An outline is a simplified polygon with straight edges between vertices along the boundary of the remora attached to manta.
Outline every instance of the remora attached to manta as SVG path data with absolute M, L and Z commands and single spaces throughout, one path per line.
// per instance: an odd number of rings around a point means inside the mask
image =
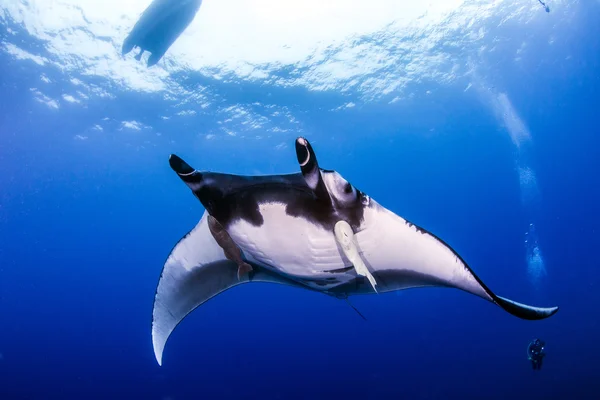
M 301 172 L 292 174 L 259 176 L 245 176 L 196 171 L 175 154 L 169 157 L 170 166 L 189 187 L 205 208 L 201 221 L 175 245 L 164 266 L 156 291 L 153 310 L 152 337 L 156 359 L 161 366 L 164 347 L 169 336 L 185 316 L 207 300 L 236 285 L 249 282 L 267 282 L 285 284 L 317 291 L 340 298 L 358 294 L 380 293 L 418 287 L 437 286 L 457 288 L 490 301 L 509 313 L 523 319 L 534 320 L 544 319 L 556 313 L 559 307 L 544 308 L 529 306 L 499 296 L 491 291 L 452 248 L 431 233 L 404 219 L 379 204 L 367 195 L 354 187 L 335 171 L 320 168 L 311 144 L 301 137 L 296 140 L 295 148 Z M 235 243 L 241 249 L 244 259 L 252 268 L 244 274 L 238 276 L 239 264 L 227 257 L 209 229 L 208 216 L 214 217 L 230 237 L 229 244 Z

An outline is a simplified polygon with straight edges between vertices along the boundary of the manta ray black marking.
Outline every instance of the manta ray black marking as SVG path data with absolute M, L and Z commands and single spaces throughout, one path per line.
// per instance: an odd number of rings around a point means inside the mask
M 179 157 L 172 155 L 169 161 L 172 168 L 191 189 L 210 215 L 214 216 L 226 229 L 232 222 L 242 219 L 258 227 L 265 221 L 259 210 L 260 203 L 278 203 L 284 205 L 287 215 L 294 217 L 301 217 L 312 223 L 332 231 L 335 223 L 341 219 L 348 221 L 353 228 L 358 229 L 363 217 L 364 203 L 368 201 L 365 195 L 357 189 L 351 201 L 344 203 L 343 207 L 337 207 L 335 200 L 328 192 L 323 179 L 318 179 L 316 189 L 311 189 L 307 184 L 304 176 L 324 175 L 337 175 L 336 171 L 319 170 L 316 158 L 308 141 L 307 148 L 300 146 L 298 150 L 298 157 L 309 160 L 308 164 L 302 167 L 302 173 L 264 176 L 244 176 L 195 171 Z M 346 193 L 353 194 L 353 187 L 347 181 L 343 189 Z M 310 153 L 305 154 L 300 152 L 310 150 Z

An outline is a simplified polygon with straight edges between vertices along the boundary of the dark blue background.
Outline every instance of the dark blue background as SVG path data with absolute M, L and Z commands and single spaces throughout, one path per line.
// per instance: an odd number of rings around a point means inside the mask
M 571 30 L 550 47 L 542 34 L 529 40 L 540 62 L 524 67 L 502 54 L 487 67 L 532 133 L 532 146 L 526 162 L 536 173 L 542 199 L 533 211 L 522 206 L 515 147 L 504 128 L 474 90 L 463 92 L 468 80 L 434 88 L 432 94 L 397 103 L 373 102 L 333 114 L 327 111 L 357 94 L 317 93 L 299 89 L 275 90 L 275 100 L 303 116 L 304 134 L 312 141 L 323 167 L 335 169 L 388 208 L 436 233 L 454 247 L 497 294 L 535 305 L 562 307 L 556 316 L 540 322 L 522 321 L 475 297 L 453 289 L 423 289 L 352 299 L 369 321 L 363 321 L 344 302 L 299 289 L 263 284 L 245 285 L 226 292 L 194 311 L 176 330 L 166 346 L 163 368 L 154 361 L 150 332 L 153 295 L 162 264 L 174 244 L 199 218 L 203 209 L 167 165 L 168 154 L 176 151 L 197 168 L 251 173 L 255 169 L 272 173 L 296 171 L 292 132 L 281 136 L 289 146 L 278 152 L 257 142 L 228 138 L 213 142 L 209 152 L 195 134 L 217 120 L 198 116 L 178 124 L 158 118 L 167 106 L 158 96 L 113 90 L 114 100 L 100 99 L 52 110 L 33 99 L 29 89 L 43 71 L 53 82 L 45 93 L 52 99 L 70 91 L 70 82 L 60 71 L 0 54 L 0 399 L 116 399 L 253 398 L 310 399 L 323 398 L 598 399 L 600 388 L 597 365 L 599 286 L 600 130 L 597 123 L 600 103 L 600 37 L 598 5 L 582 9 Z M 523 234 L 534 217 L 548 275 L 535 287 L 527 275 Z M 190 73 L 186 82 L 213 85 L 231 104 L 265 98 L 260 88 L 250 85 L 240 94 L 233 88 Z M 538 335 L 546 341 L 548 354 L 541 371 L 532 371 L 524 353 L 529 340 Z M 160 137 L 120 132 L 117 121 L 134 119 L 165 133 Z M 10 40 L 37 54 L 45 53 L 38 42 L 19 31 Z M 103 133 L 89 132 L 89 128 L 108 116 Z M 571 61 L 552 55 L 568 47 Z M 86 141 L 72 139 L 83 132 L 91 138 Z

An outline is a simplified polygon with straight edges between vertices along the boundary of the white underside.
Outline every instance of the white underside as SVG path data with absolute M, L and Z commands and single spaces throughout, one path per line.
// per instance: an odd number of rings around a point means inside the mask
M 355 233 L 355 238 L 361 257 L 367 265 L 371 272 L 387 270 L 414 272 L 431 276 L 448 284 L 488 299 L 489 296 L 464 265 L 449 248 L 429 234 L 418 232 L 415 226 L 409 226 L 405 220 L 371 200 L 370 206 L 365 209 L 364 221 L 359 232 Z M 243 220 L 237 221 L 228 227 L 228 232 L 243 251 L 245 256 L 250 260 L 287 274 L 298 276 L 310 276 L 323 272 L 342 268 L 352 265 L 343 253 L 335 238 L 334 232 L 311 223 L 305 219 L 286 215 L 285 205 L 277 203 L 260 204 L 260 211 L 264 220 L 263 226 L 256 227 Z
M 460 259 L 455 255 L 453 251 L 437 239 L 429 234 L 418 231 L 414 225 L 410 225 L 402 218 L 381 206 L 372 200 L 364 215 L 364 229 L 355 235 L 363 258 L 374 271 L 389 270 L 415 272 L 431 276 L 443 281 L 450 286 L 462 289 L 491 301 L 491 298 Z
M 213 237 L 208 226 L 207 215 L 205 211 L 200 221 L 188 235 L 176 244 L 164 265 L 157 289 L 153 310 L 152 337 L 155 354 L 158 363 L 161 364 L 164 347 L 168 338 L 179 322 L 190 312 L 198 306 L 216 295 L 236 285 L 248 282 L 250 278 L 247 274 L 238 279 L 237 273 L 238 269 L 237 265 L 225 257 L 223 250 L 217 243 Z M 261 271 L 254 271 L 252 282 L 266 282 L 282 284 L 294 284 L 276 276 L 268 275 Z
M 264 221 L 263 225 L 257 227 L 243 220 L 237 220 L 226 229 L 234 241 L 242 250 L 247 259 L 269 268 L 288 274 L 296 276 L 311 276 L 326 271 L 342 268 L 350 264 L 345 264 L 333 233 L 313 224 L 302 218 L 293 217 L 286 214 L 284 205 L 279 203 L 268 203 L 260 205 L 259 210 L 263 217 Z
M 441 284 L 458 288 L 487 299 L 492 300 L 467 268 L 448 247 L 429 234 L 420 232 L 400 217 L 371 200 L 371 205 L 365 209 L 364 222 L 353 237 L 361 259 L 377 280 L 377 289 L 379 293 L 411 287 Z M 233 239 L 242 249 L 247 259 L 277 272 L 303 278 L 301 283 L 322 291 L 331 289 L 320 284 L 323 276 L 336 278 L 331 284 L 331 288 L 354 280 L 355 276 L 347 272 L 328 274 L 324 272 L 352 265 L 337 242 L 334 233 L 310 223 L 306 219 L 288 216 L 282 204 L 267 204 L 260 207 L 265 223 L 258 228 L 240 220 L 227 228 Z M 206 211 L 197 226 L 175 246 L 165 264 L 157 289 L 153 311 L 152 338 L 156 359 L 160 365 L 165 344 L 172 331 L 185 316 L 199 305 L 227 289 L 250 280 L 247 275 L 238 280 L 236 263 L 226 259 L 223 251 L 209 232 Z M 554 314 L 558 308 L 535 308 L 499 297 L 505 304 L 516 306 L 519 310 L 506 310 L 516 315 L 537 312 L 541 318 Z M 257 269 L 251 281 L 295 285 L 296 279 L 289 279 Z M 362 289 L 349 286 L 349 293 L 359 294 Z

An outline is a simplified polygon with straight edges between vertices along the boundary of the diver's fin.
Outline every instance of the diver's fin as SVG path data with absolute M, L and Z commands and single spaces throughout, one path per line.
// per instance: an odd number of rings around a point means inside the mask
M 138 61 L 140 61 L 142 56 L 144 52 L 144 48 L 143 50 L 141 47 L 139 52 L 135 57 L 135 59 Z
M 154 300 L 152 324 L 152 339 L 156 360 L 161 366 L 164 347 L 169 337 L 178 324 L 191 312 L 200 305 L 217 295 L 239 284 L 250 282 L 265 282 L 285 284 L 293 286 L 301 286 L 291 281 L 270 273 L 266 270 L 254 268 L 252 273 L 243 275 L 238 279 L 238 265 L 226 258 L 221 247 L 216 243 L 208 227 L 206 211 L 199 223 L 175 245 L 164 265 L 157 287 Z
M 361 257 L 358 251 L 357 245 L 354 238 L 354 233 L 350 225 L 345 221 L 342 220 L 337 222 L 334 228 L 334 232 L 336 239 L 343 251 L 345 255 L 352 263 L 358 275 L 367 277 L 374 291 L 377 292 L 377 284 L 375 279 L 368 269 Z
M 345 300 L 350 307 L 361 317 L 366 321 L 367 320 L 365 316 L 354 306 L 351 303 L 347 297 L 346 296 Z

